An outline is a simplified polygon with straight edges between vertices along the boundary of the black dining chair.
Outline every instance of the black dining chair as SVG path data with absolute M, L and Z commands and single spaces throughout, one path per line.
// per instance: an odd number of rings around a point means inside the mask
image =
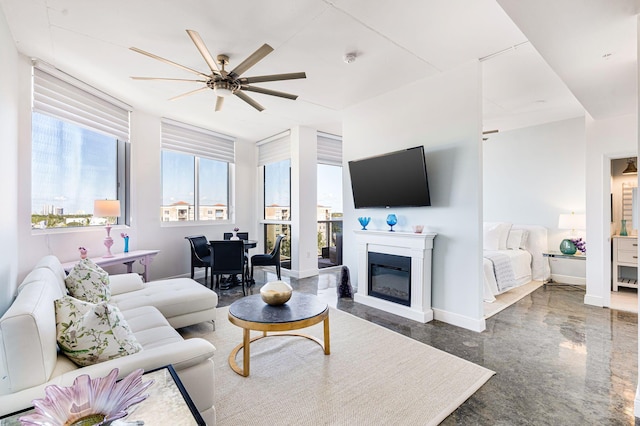
M 249 233 L 247 232 L 237 232 L 236 234 L 239 239 L 245 241 L 249 239 Z M 226 240 L 230 240 L 233 235 L 234 234 L 230 232 L 227 232 L 223 233 L 223 239 Z M 249 257 L 248 256 L 248 248 L 245 247 L 245 258 L 246 268 L 248 269 Z M 250 282 L 248 286 L 252 285 L 251 284 Z M 248 271 L 247 269 L 247 274 L 248 276 Z
M 245 255 L 244 242 L 241 240 L 224 240 L 220 241 L 210 241 L 210 245 L 213 259 L 212 264 L 212 269 L 211 288 L 220 287 L 220 283 L 220 277 L 223 275 L 235 276 L 240 275 L 243 295 L 246 295 L 245 286 Z M 215 275 L 216 279 L 215 287 L 213 280 Z
M 208 271 L 212 263 L 212 258 L 209 243 L 206 237 L 201 235 L 195 236 L 188 236 L 184 238 L 189 240 L 191 251 L 191 278 L 194 279 L 194 269 L 197 267 L 205 267 L 205 284 L 207 281 Z
M 253 272 L 254 266 L 268 266 L 273 265 L 276 267 L 276 271 L 278 280 L 282 279 L 281 278 L 280 252 L 281 242 L 285 235 L 279 235 L 276 240 L 275 244 L 271 252 L 267 254 L 259 254 L 251 256 L 251 266 L 250 281 L 253 281 Z

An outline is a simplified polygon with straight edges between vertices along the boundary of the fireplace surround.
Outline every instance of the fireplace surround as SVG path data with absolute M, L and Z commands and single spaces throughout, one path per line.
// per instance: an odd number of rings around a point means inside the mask
M 357 292 L 354 297 L 356 302 L 424 323 L 431 321 L 433 317 L 433 312 L 431 306 L 431 279 L 433 242 L 437 234 L 433 233 L 416 233 L 362 230 L 355 230 L 358 256 Z M 409 288 L 408 303 L 398 303 L 398 301 L 388 300 L 372 294 L 369 284 L 370 270 L 370 257 L 374 258 L 374 264 L 378 254 L 384 254 L 408 258 L 409 264 Z

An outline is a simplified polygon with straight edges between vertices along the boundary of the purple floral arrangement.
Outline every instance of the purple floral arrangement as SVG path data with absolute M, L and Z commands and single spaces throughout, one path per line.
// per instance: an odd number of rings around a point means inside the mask
M 581 253 L 586 254 L 586 242 L 581 238 L 573 238 L 575 239 L 571 239 L 571 240 L 576 247 Z

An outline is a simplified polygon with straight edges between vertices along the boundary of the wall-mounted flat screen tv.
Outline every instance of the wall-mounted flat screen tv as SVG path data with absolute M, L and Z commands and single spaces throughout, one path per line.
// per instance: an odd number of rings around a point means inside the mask
M 349 161 L 349 168 L 355 208 L 431 206 L 425 158 L 423 145 L 416 147 L 372 157 Z

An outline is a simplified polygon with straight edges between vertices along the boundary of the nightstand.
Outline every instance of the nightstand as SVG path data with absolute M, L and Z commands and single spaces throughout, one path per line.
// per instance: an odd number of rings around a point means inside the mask
M 543 283 L 545 284 L 554 283 L 558 284 L 577 285 L 586 285 L 586 261 L 586 255 L 582 254 L 572 254 L 574 255 L 565 254 L 559 251 L 549 251 L 542 254 L 549 260 L 551 277 Z
M 636 236 L 612 236 L 613 245 L 612 254 L 613 254 L 612 275 L 612 285 L 613 291 L 618 291 L 618 287 L 625 287 L 638 288 L 638 274 L 637 270 L 638 264 L 638 240 Z

